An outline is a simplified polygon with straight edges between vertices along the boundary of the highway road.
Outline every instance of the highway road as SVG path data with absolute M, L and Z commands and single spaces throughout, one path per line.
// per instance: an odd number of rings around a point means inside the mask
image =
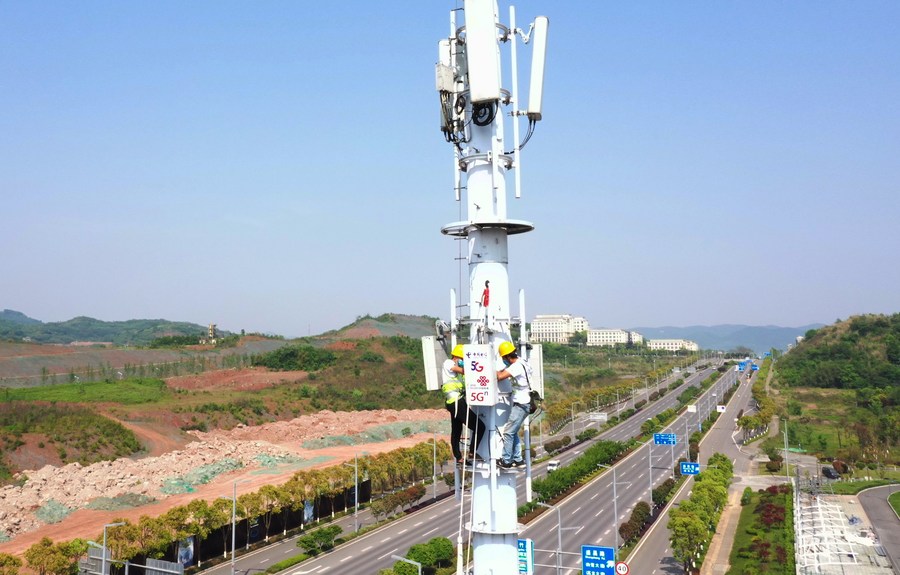
M 448 538 L 456 544 L 459 532 L 466 536 L 469 531 L 460 528 L 468 519 L 469 497 L 464 498 L 465 505 L 461 519 L 459 500 L 449 497 L 340 546 L 330 552 L 304 562 L 284 572 L 293 575 L 347 574 L 372 574 L 393 564 L 392 555 L 404 555 L 411 546 L 439 536 Z M 613 545 L 612 473 L 606 473 L 558 506 L 562 519 L 564 564 L 572 564 L 572 569 L 579 569 L 581 543 Z M 726 386 L 733 383 L 735 373 L 729 371 L 697 401 L 699 412 L 689 414 L 686 423 L 681 417 L 666 429 L 679 435 L 679 443 L 673 451 L 663 445 L 652 448 L 654 485 L 672 474 L 670 463 L 684 453 L 683 431 L 696 429 L 701 415 L 715 408 L 712 394 L 722 397 Z M 644 446 L 634 452 L 616 466 L 618 477 L 618 501 L 619 523 L 625 520 L 639 498 L 649 501 L 650 482 L 647 455 L 648 447 Z M 599 438 L 624 441 L 640 434 L 640 425 L 647 419 L 677 404 L 677 394 L 712 373 L 712 368 L 687 376 L 683 385 L 642 409 L 638 414 L 601 434 Z M 554 573 L 557 542 L 557 513 L 551 511 L 532 522 L 520 536 L 535 540 L 537 573 Z M 239 573 L 258 573 L 274 563 L 297 554 L 296 539 L 292 538 L 238 558 L 235 569 Z M 584 443 L 556 457 L 564 465 L 579 455 L 590 443 Z M 228 575 L 232 566 L 225 562 L 205 572 L 214 575 Z M 502 471 L 518 474 L 519 501 L 524 503 L 524 471 Z M 353 530 L 352 515 L 339 521 L 345 532 Z M 375 522 L 366 509 L 360 512 L 360 525 Z M 533 477 L 540 477 L 546 473 L 546 461 L 533 469 Z M 579 414 L 580 418 L 575 425 L 578 430 L 591 423 L 585 414 Z M 570 526 L 582 526 L 578 531 L 568 530 Z M 671 379 L 659 383 L 665 386 Z
M 529 524 L 521 536 L 534 539 L 536 574 L 556 572 L 557 549 L 562 541 L 559 563 L 563 574 L 578 573 L 581 568 L 581 545 L 597 545 L 616 548 L 618 526 L 627 521 L 636 503 L 642 500 L 650 503 L 651 479 L 654 487 L 673 475 L 673 462 L 686 453 L 685 431 L 689 435 L 698 428 L 700 419 L 716 408 L 716 399 L 724 396 L 725 391 L 737 381 L 735 372 L 729 370 L 716 383 L 695 401 L 699 409 L 694 413 L 685 412 L 662 431 L 677 435 L 677 443 L 674 447 L 653 445 L 651 441 L 633 452 L 615 466 L 616 502 L 613 502 L 613 473 L 609 470 L 557 505 L 557 512 L 546 513 Z M 633 424 L 638 426 L 652 414 L 643 412 L 634 418 Z M 708 371 L 691 378 L 691 383 L 712 373 Z M 646 571 L 632 569 L 631 573 L 650 573 Z M 658 551 L 663 551 L 668 545 L 667 541 Z M 671 393 L 673 401 L 678 393 Z
M 700 461 L 704 462 L 715 452 L 723 453 L 734 462 L 734 483 L 741 483 L 740 475 L 748 475 L 753 462 L 734 440 L 737 430 L 735 420 L 740 410 L 748 411 L 751 400 L 751 388 L 752 382 L 743 377 L 741 385 L 731 399 L 725 411 L 700 443 Z M 682 567 L 672 556 L 670 545 L 670 533 L 667 528 L 668 518 L 666 513 L 646 535 L 629 560 L 630 572 L 651 575 L 659 573 L 678 575 L 683 573 Z M 689 496 L 693 481 L 689 478 L 669 504 L 670 508 Z

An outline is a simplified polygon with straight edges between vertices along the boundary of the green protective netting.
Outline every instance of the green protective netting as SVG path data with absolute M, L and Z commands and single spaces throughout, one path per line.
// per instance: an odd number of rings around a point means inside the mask
M 261 468 L 252 472 L 254 475 L 277 474 L 282 473 L 286 470 L 299 470 L 312 467 L 318 464 L 332 460 L 335 457 L 327 456 L 318 456 L 306 459 L 291 457 L 286 457 L 283 463 Z
M 0 532 L 0 542 L 7 542 L 12 540 L 12 539 L 9 535 L 4 532 Z
M 166 479 L 161 488 L 162 492 L 169 495 L 195 492 L 194 486 L 208 483 L 214 478 L 220 475 L 242 468 L 243 464 L 239 461 L 231 458 L 226 458 L 216 463 L 205 465 L 194 470 L 185 475 Z
M 41 521 L 48 524 L 57 523 L 61 521 L 75 510 L 66 506 L 52 499 L 38 509 L 35 513 L 36 518 Z
M 127 493 L 117 497 L 99 497 L 92 500 L 86 506 L 87 509 L 106 511 L 117 511 L 136 507 L 155 502 L 156 498 L 141 494 Z
M 275 467 L 285 465 L 292 465 L 302 463 L 303 459 L 299 457 L 285 454 L 281 455 L 260 454 L 254 457 L 261 467 Z
M 317 449 L 345 445 L 353 445 L 382 442 L 420 433 L 431 433 L 435 432 L 443 434 L 449 433 L 449 417 L 447 420 L 414 422 L 396 422 L 374 427 L 356 435 L 336 435 L 303 442 L 302 447 L 308 449 Z

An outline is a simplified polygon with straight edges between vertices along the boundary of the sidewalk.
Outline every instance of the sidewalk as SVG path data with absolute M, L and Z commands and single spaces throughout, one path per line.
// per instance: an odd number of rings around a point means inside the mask
M 728 500 L 719 521 L 718 528 L 711 541 L 708 553 L 701 566 L 700 575 L 724 575 L 730 568 L 729 560 L 742 508 L 740 500 L 745 485 L 741 483 L 732 483 L 729 489 Z

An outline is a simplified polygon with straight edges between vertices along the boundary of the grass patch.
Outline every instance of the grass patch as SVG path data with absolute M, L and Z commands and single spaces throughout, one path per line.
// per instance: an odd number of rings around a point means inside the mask
M 840 495 L 854 495 L 865 489 L 887 485 L 889 485 L 893 482 L 886 480 L 870 480 L 868 481 L 836 482 L 832 484 L 833 493 Z
M 900 515 L 900 491 L 893 493 L 889 496 L 888 500 L 890 504 L 898 515 Z
M 743 505 L 729 561 L 731 566 L 727 575 L 743 575 L 751 573 L 760 575 L 775 574 L 793 575 L 795 570 L 793 539 L 793 523 L 792 492 L 789 486 L 783 485 L 751 493 L 749 504 Z
M 154 403 L 173 394 L 161 379 L 132 379 L 110 382 L 101 381 L 95 382 L 81 382 L 4 390 L 3 399 L 7 401 L 37 401 L 75 403 L 116 403 L 127 405 Z

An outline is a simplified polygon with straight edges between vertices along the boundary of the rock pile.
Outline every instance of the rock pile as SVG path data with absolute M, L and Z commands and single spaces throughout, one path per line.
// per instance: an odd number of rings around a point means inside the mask
M 405 421 L 442 420 L 447 418 L 445 410 L 379 410 L 360 412 L 337 412 L 325 411 L 291 420 L 253 427 L 242 426 L 229 431 L 191 432 L 198 440 L 190 443 L 182 450 L 169 452 L 161 456 L 138 459 L 125 458 L 83 466 L 75 462 L 62 467 L 46 466 L 37 470 L 24 472 L 17 477 L 23 484 L 0 487 L 0 537 L 10 538 L 39 528 L 43 523 L 38 517 L 42 508 L 49 507 L 74 510 L 86 507 L 93 499 L 118 497 L 164 499 L 172 492 L 163 489 L 173 480 L 182 480 L 195 470 L 230 460 L 225 472 L 237 462 L 245 468 L 257 468 L 264 457 L 276 460 L 292 459 L 304 451 L 299 444 L 308 439 L 318 439 L 332 435 L 356 434 L 372 426 Z

